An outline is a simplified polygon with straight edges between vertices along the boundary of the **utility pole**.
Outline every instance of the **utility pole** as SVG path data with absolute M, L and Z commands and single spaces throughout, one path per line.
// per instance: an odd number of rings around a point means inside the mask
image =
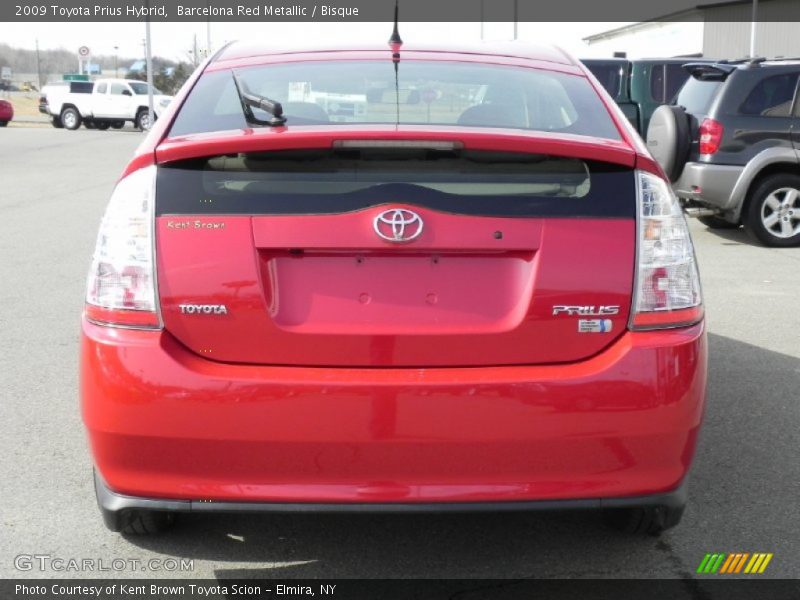
M 114 64 L 115 66 L 114 77 L 117 78 L 119 77 L 118 70 L 118 49 L 119 47 L 115 45 L 113 48 L 114 48 L 115 54 L 115 59 Z
M 149 12 L 149 0 L 147 0 L 146 36 L 146 64 L 147 74 L 148 96 L 148 129 L 153 126 L 155 114 L 154 111 L 153 84 L 152 60 L 151 41 L 150 19 Z
M 484 0 L 479 0 L 480 2 L 480 38 L 482 42 L 484 39 Z
M 208 12 L 209 16 L 207 21 L 206 34 L 206 45 L 207 57 L 211 55 L 212 51 L 211 38 L 211 16 L 210 18 L 211 10 L 211 1 L 209 0 L 207 4 L 208 6 Z
M 756 38 L 757 22 L 758 0 L 753 0 L 752 9 L 751 21 L 750 44 L 750 53 L 749 51 L 750 58 L 754 58 L 756 55 Z
M 514 0 L 513 3 L 514 16 L 513 35 L 513 39 L 517 41 L 518 35 L 518 0 Z
M 41 90 L 43 86 L 42 87 L 41 68 L 40 55 L 38 39 L 37 37 L 35 41 L 36 55 L 37 73 L 38 89 Z

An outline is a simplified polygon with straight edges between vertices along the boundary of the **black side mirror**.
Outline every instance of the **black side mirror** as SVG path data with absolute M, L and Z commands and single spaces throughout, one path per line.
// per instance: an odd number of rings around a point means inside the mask
M 128 96 L 132 96 L 132 92 L 128 90 L 123 90 L 122 95 Z

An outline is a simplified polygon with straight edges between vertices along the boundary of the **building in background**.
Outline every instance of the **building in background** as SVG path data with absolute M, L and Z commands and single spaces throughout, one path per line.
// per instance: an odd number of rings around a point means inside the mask
M 614 52 L 626 52 L 629 58 L 653 56 L 699 56 L 724 59 L 749 57 L 751 30 L 752 0 L 732 0 L 724 2 L 700 2 L 696 7 L 664 15 L 663 20 L 635 23 L 591 35 L 582 39 L 590 48 L 590 56 L 612 56 Z M 755 55 L 770 57 L 800 57 L 800 0 L 759 0 L 756 29 Z

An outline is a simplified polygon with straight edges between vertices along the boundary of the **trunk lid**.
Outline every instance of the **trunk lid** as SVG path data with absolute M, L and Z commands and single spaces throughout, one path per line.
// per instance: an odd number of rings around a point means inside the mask
M 483 133 L 467 135 L 361 131 L 348 137 L 339 132 L 316 136 L 299 132 L 296 144 L 281 139 L 280 150 L 272 148 L 274 134 L 264 133 L 259 141 L 239 135 L 237 144 L 223 136 L 214 142 L 178 141 L 160 147 L 156 210 L 158 284 L 164 327 L 188 348 L 209 359 L 239 363 L 357 367 L 414 367 L 543 364 L 579 361 L 599 352 L 625 331 L 631 302 L 635 252 L 635 196 L 632 151 L 559 136 L 517 139 Z

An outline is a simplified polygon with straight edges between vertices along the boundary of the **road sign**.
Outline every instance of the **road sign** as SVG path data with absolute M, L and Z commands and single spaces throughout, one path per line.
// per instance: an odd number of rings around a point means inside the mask
M 78 49 L 78 53 L 81 58 L 86 58 L 90 56 L 90 50 L 88 46 L 82 46 Z
M 61 77 L 63 81 L 89 81 L 89 76 L 84 74 L 65 74 Z
M 5 66 L 0 69 L 0 79 L 5 80 L 11 80 L 12 76 L 12 71 L 10 67 Z

